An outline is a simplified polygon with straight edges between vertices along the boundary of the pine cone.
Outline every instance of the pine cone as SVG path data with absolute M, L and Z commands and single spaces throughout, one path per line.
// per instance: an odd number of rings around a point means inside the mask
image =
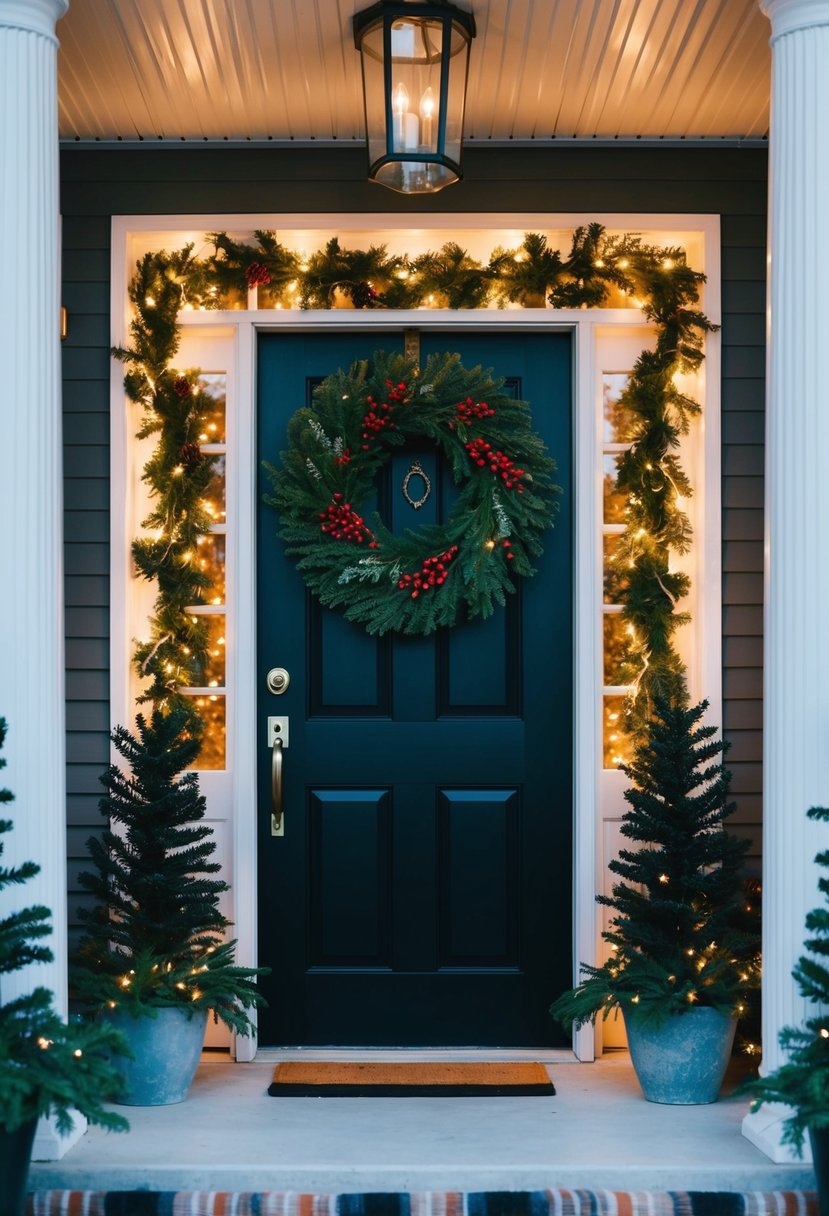
M 180 377 L 175 380 L 173 387 L 177 395 L 182 399 L 192 394 L 192 386 L 186 377 Z
M 178 463 L 187 468 L 192 468 L 203 462 L 204 458 L 198 443 L 186 443 L 180 449 L 178 455 Z

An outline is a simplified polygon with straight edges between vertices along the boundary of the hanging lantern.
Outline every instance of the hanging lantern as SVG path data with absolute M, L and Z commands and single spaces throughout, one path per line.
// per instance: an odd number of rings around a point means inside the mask
M 361 52 L 369 162 L 369 178 L 404 194 L 433 193 L 460 179 L 462 138 L 470 42 L 476 33 L 474 16 L 443 0 L 382 0 L 354 16 L 355 46 Z

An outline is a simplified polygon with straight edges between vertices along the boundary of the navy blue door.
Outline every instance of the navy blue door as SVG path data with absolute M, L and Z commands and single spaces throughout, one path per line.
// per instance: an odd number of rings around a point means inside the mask
M 292 562 L 284 557 L 272 508 L 260 507 L 257 542 L 260 961 L 274 969 L 264 986 L 270 1005 L 259 1022 L 261 1044 L 400 1046 L 545 1046 L 566 1041 L 547 1013 L 550 1002 L 571 983 L 571 800 L 572 774 L 570 429 L 571 425 L 571 344 L 565 334 L 455 334 L 422 334 L 422 363 L 432 352 L 457 351 L 466 367 L 480 363 L 506 378 L 507 391 L 532 402 L 534 425 L 558 462 L 557 482 L 564 488 L 557 522 L 534 576 L 492 618 L 444 630 L 429 638 L 373 637 L 310 598 Z M 287 420 L 326 375 L 379 348 L 402 350 L 402 334 L 262 334 L 258 345 L 258 455 L 273 462 L 284 447 Z M 377 500 L 394 530 L 440 520 L 452 503 L 452 486 L 432 447 L 401 449 L 384 469 Z M 265 725 L 270 714 L 290 717 L 290 741 L 285 753 L 285 835 L 270 836 L 271 775 Z M 415 518 L 399 487 L 416 456 L 436 490 Z M 279 665 L 292 677 L 288 691 L 276 698 L 265 687 L 266 672 Z

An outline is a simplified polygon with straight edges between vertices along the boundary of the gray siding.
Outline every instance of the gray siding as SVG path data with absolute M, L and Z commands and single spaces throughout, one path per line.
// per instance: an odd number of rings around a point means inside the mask
M 396 212 L 413 215 L 451 212 L 572 211 L 589 217 L 602 211 L 712 213 L 722 216 L 723 370 L 723 535 L 724 729 L 732 744 L 729 760 L 740 830 L 753 838 L 759 855 L 761 811 L 763 448 L 766 189 L 766 152 L 759 148 L 608 148 L 468 149 L 464 181 L 433 199 L 406 199 L 367 183 L 362 149 L 202 149 L 145 147 L 114 149 L 64 149 L 61 159 L 62 183 L 64 302 L 69 311 L 69 332 L 64 347 L 64 403 L 66 562 L 67 732 L 70 913 L 78 903 L 77 872 L 84 867 L 86 836 L 100 828 L 98 774 L 108 758 L 108 663 L 109 291 L 110 219 L 113 214 L 257 212 Z

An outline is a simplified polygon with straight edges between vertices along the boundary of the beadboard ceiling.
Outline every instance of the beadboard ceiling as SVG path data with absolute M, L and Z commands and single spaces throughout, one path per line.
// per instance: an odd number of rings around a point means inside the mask
M 69 12 L 59 23 L 59 125 L 63 140 L 200 140 L 363 141 L 364 133 L 359 57 L 354 47 L 350 20 L 369 0 L 70 0 Z M 763 139 L 767 134 L 770 66 L 769 27 L 755 0 L 459 0 L 459 6 L 473 10 L 479 32 L 472 46 L 466 126 L 466 142 L 619 139 Z

